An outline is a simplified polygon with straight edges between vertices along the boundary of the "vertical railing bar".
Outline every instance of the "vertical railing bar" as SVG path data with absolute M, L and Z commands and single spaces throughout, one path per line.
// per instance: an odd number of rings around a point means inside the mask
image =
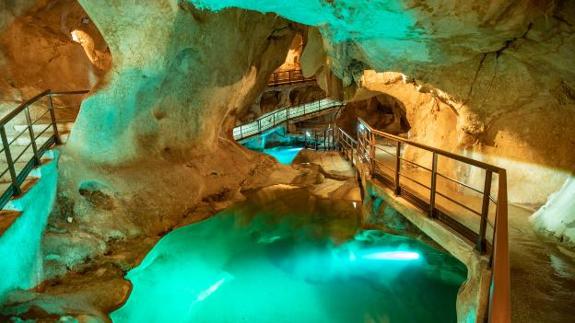
M 375 157 L 376 159 L 375 152 L 376 142 L 375 138 L 375 134 L 372 132 L 370 132 L 370 150 L 371 168 L 372 176 L 376 175 L 375 174 Z
M 34 162 L 35 166 L 40 165 L 40 155 L 39 157 L 38 152 L 35 135 L 33 130 L 31 118 L 29 108 L 29 106 L 26 106 L 24 110 L 26 119 L 27 125 L 29 132 L 31 143 L 32 148 L 34 156 Z
M 401 142 L 397 141 L 396 151 L 396 155 L 395 176 L 394 182 L 395 186 L 395 190 L 394 190 L 396 195 L 400 195 L 401 191 L 400 184 L 400 174 L 401 160 L 400 156 L 401 152 Z
M 14 195 L 21 195 L 21 190 L 18 182 L 16 173 L 14 165 L 11 154 L 10 147 L 8 141 L 4 123 L 0 127 L 0 135 L 4 148 L 6 159 L 8 166 L 13 188 Z
M 489 209 L 489 196 L 491 191 L 492 175 L 492 170 L 486 170 L 484 186 L 482 203 L 481 216 L 480 227 L 478 239 L 476 247 L 479 252 L 482 253 L 486 250 L 486 231 Z
M 55 142 L 58 145 L 62 144 L 62 141 L 58 131 L 57 126 L 55 114 L 53 101 L 51 92 L 48 95 L 48 100 L 50 113 L 52 126 L 53 126 Z
M 431 178 L 430 193 L 429 214 L 430 217 L 433 218 L 435 217 L 435 206 L 436 194 L 437 176 L 438 160 L 438 156 L 436 152 L 433 152 L 432 159 L 432 169 Z
M 489 309 L 489 322 L 505 322 L 503 323 L 511 322 L 510 274 L 508 234 L 508 219 L 507 180 L 506 171 L 502 169 L 498 173 L 499 184 L 498 191 L 498 198 L 495 227 L 496 229 L 495 239 L 493 243 L 493 257 L 492 279 Z

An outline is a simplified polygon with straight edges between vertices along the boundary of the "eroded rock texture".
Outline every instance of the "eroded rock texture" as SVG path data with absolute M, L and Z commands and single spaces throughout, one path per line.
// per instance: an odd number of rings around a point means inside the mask
M 417 113 L 411 119 L 421 119 L 428 115 L 441 116 L 431 106 L 444 104 L 450 113 L 450 121 L 432 122 L 436 131 L 419 131 L 417 126 L 413 127 L 412 139 L 473 156 L 508 168 L 510 180 L 510 197 L 512 201 L 529 204 L 541 204 L 551 192 L 558 190 L 575 165 L 573 130 L 569 125 L 575 121 L 573 89 L 574 74 L 570 66 L 574 66 L 575 37 L 572 21 L 575 16 L 572 7 L 563 2 L 504 1 L 485 3 L 453 3 L 449 1 L 406 3 L 404 14 L 414 21 L 412 32 L 392 42 L 383 37 L 366 40 L 351 39 L 337 44 L 326 37 L 328 55 L 333 59 L 332 70 L 343 79 L 344 85 L 355 84 L 361 87 L 361 69 L 356 66 L 366 66 L 377 70 L 402 72 L 421 85 L 415 90 L 432 94 L 430 100 L 411 107 Z M 401 56 L 383 54 L 393 49 L 405 53 Z M 434 132 L 446 133 L 446 140 L 439 140 Z M 387 89 L 388 93 L 404 90 Z
M 575 7 L 571 1 L 540 1 L 524 0 L 479 2 L 442 0 L 436 1 L 326 1 L 314 0 L 287 4 L 280 1 L 192 0 L 196 4 L 216 10 L 231 6 L 274 12 L 296 21 L 318 27 L 318 32 L 310 33 L 302 58 L 303 72 L 320 75 L 320 83 L 329 95 L 353 99 L 357 88 L 367 87 L 361 81 L 364 71 L 371 68 L 379 72 L 401 72 L 407 76 L 403 82 L 397 82 L 398 90 L 390 83 L 366 85 L 370 90 L 385 85 L 384 91 L 406 101 L 407 119 L 412 126 L 411 139 L 494 163 L 508 169 L 510 201 L 538 207 L 545 202 L 549 194 L 560 189 L 575 168 L 575 130 L 571 126 L 575 120 L 575 76 L 573 68 L 575 64 Z M 478 186 L 474 171 L 459 171 L 458 178 Z M 406 84 L 413 84 L 412 89 L 406 89 Z
M 265 86 L 268 76 L 284 61 L 296 30 L 284 19 L 275 15 L 231 9 L 217 13 L 199 10 L 182 2 L 164 1 L 147 3 L 109 1 L 80 1 L 109 45 L 114 64 L 107 77 L 83 103 L 71 136 L 62 152 L 58 208 L 53 214 L 45 241 L 47 252 L 54 254 L 51 270 L 53 275 L 59 275 L 92 257 L 109 252 L 112 241 L 164 234 L 194 212 L 200 204 L 212 205 L 217 209 L 240 197 L 239 192 L 249 178 L 255 178 L 272 164 L 271 160 L 249 152 L 231 140 L 231 131 L 238 113 L 243 113 Z
M 0 3 L 0 107 L 4 110 L 12 108 L 19 103 L 47 89 L 57 90 L 73 90 L 90 89 L 109 69 L 111 58 L 105 42 L 99 32 L 81 6 L 74 0 L 61 0 L 53 1 L 41 0 L 39 1 L 11 1 Z M 78 111 L 65 111 L 73 119 Z

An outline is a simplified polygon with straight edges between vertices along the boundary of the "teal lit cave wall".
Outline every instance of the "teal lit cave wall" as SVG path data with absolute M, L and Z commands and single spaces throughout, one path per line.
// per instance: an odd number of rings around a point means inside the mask
M 301 0 L 297 1 L 271 0 L 187 0 L 191 3 L 200 8 L 217 11 L 227 8 L 234 7 L 267 13 L 272 12 L 293 21 L 312 26 L 322 26 L 322 35 L 335 44 L 350 41 L 354 41 L 369 57 L 380 59 L 384 57 L 390 61 L 397 60 L 402 61 L 407 54 L 412 62 L 427 62 L 431 59 L 425 34 L 417 25 L 417 21 L 412 10 L 407 9 L 401 0 L 340 0 L 333 2 L 322 0 Z
M 31 176 L 38 177 L 38 181 L 20 198 L 11 201 L 5 208 L 21 212 L 20 216 L 5 232 L 0 238 L 0 272 L 3 276 L 0 280 L 0 305 L 5 299 L 8 292 L 18 289 L 29 289 L 38 284 L 42 279 L 41 242 L 46 223 L 55 201 L 58 175 L 57 167 L 58 161 L 58 152 L 51 151 L 45 156 L 53 158 L 50 162 L 32 171 Z

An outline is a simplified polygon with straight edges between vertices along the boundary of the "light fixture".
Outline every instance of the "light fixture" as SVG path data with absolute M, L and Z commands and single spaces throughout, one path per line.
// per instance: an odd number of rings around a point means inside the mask
M 410 251 L 385 251 L 383 252 L 376 252 L 363 255 L 362 258 L 370 260 L 383 260 L 400 261 L 404 261 L 417 260 L 420 258 L 420 254 L 416 252 Z

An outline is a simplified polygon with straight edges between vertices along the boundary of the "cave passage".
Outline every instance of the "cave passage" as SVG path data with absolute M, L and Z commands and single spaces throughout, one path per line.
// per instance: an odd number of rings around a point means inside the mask
M 202 222 L 183 227 L 168 234 L 151 250 L 139 266 L 128 273 L 127 278 L 133 283 L 133 290 L 126 304 L 110 315 L 114 322 L 168 321 L 173 322 L 295 322 L 303 319 L 307 322 L 456 322 L 455 301 L 459 287 L 466 278 L 467 271 L 465 266 L 446 252 L 431 247 L 418 240 L 377 230 L 363 230 L 360 226 L 360 211 L 353 202 L 328 201 L 312 197 L 303 189 L 279 190 L 255 193 L 244 203 L 226 210 Z
M 0 2 L 0 274 L 0 322 L 110 322 L 446 322 L 570 322 L 575 315 L 575 68 L 575 8 L 571 1 L 299 0 L 157 0 L 153 1 L 81 0 L 22 0 Z

